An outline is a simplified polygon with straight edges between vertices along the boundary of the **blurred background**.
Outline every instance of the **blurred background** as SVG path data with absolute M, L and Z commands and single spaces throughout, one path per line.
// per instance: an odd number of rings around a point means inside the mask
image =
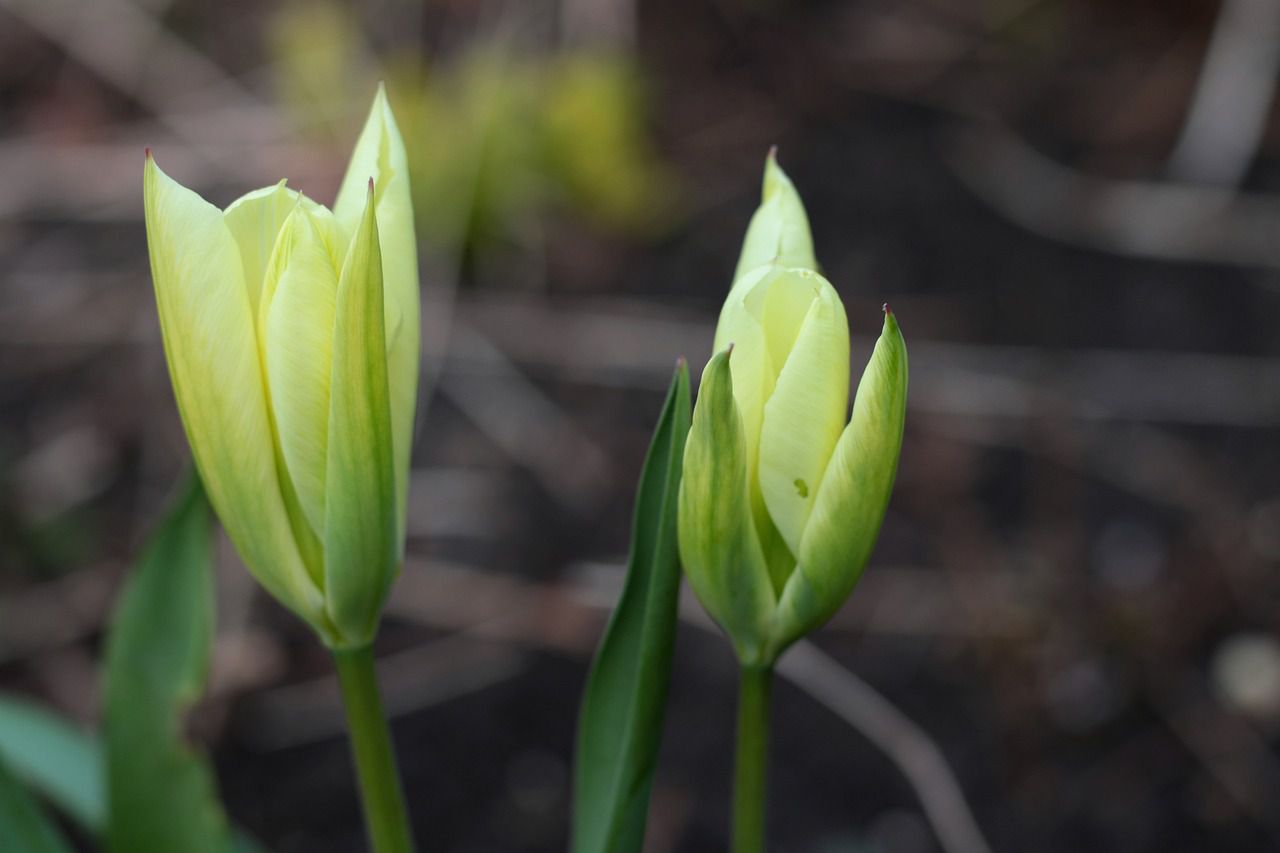
M 407 562 L 377 647 L 412 812 L 425 850 L 548 851 L 565 849 L 573 732 L 586 667 L 622 579 L 635 479 L 677 355 L 700 371 L 772 143 L 809 207 L 819 259 L 848 306 L 858 376 L 890 301 L 912 354 L 910 405 L 899 480 L 872 564 L 846 607 L 787 668 L 774 696 L 771 849 L 801 853 L 1280 850 L 1280 126 L 1273 101 L 1280 64 L 1280 4 L 1274 0 L 878 0 L 802 3 L 779 0 L 384 0 L 375 3 L 154 0 L 0 0 L 0 689 L 34 698 L 91 727 L 100 717 L 100 650 L 116 592 L 189 457 L 162 357 L 141 214 L 142 150 L 219 206 L 278 179 L 329 203 L 378 80 L 385 80 L 408 144 L 423 256 L 424 380 L 412 478 Z M 362 831 L 331 663 L 306 630 L 258 590 L 224 540 L 220 550 L 218 632 L 209 694 L 191 713 L 190 736 L 209 749 L 231 817 L 281 853 L 362 850 Z M 725 848 L 736 671 L 729 647 L 690 604 L 679 640 L 648 849 L 698 853 Z

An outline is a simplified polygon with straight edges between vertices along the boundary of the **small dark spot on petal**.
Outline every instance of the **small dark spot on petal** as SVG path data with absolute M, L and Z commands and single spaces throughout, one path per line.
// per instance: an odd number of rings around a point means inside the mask
M 809 494 L 809 490 L 807 484 L 803 479 L 798 478 L 793 482 L 799 496 L 802 498 L 807 498 Z

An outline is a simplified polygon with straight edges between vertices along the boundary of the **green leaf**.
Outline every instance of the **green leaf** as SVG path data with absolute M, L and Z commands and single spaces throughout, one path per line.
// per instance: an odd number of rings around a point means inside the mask
M 104 832 L 107 819 L 107 799 L 102 748 L 96 735 L 82 730 L 53 711 L 20 697 L 0 694 L 0 763 L 7 765 L 11 773 L 73 821 L 88 834 L 96 836 Z M 264 849 L 251 837 L 238 830 L 233 850 L 239 853 L 260 853 Z M 0 845 L 0 850 L 11 849 Z
M 205 683 L 213 631 L 213 604 L 210 511 L 198 478 L 193 475 L 178 502 L 156 531 L 119 604 L 107 648 L 106 695 L 106 755 L 108 790 L 107 848 L 118 853 L 227 852 L 231 847 L 231 834 L 216 793 L 214 778 L 204 758 L 185 742 L 182 731 L 183 712 L 199 697 Z
M 25 853 L 71 853 L 71 848 L 42 810 L 36 801 L 4 765 L 0 762 L 0 849 Z
M 676 371 L 646 459 L 638 490 L 628 571 L 622 595 L 601 643 L 587 683 L 579 723 L 575 778 L 572 850 L 576 853 L 623 853 L 641 850 L 654 768 L 661 736 L 674 642 L 680 575 L 676 540 L 677 498 L 685 442 L 691 419 L 688 372 L 683 360 Z
M 99 833 L 105 825 L 106 811 L 102 753 L 95 739 L 55 713 L 27 700 L 6 695 L 0 697 L 0 759 L 12 773 L 91 833 Z

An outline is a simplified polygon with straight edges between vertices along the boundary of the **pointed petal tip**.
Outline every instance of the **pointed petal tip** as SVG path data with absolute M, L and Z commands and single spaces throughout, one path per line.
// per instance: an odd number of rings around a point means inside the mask
M 144 159 L 149 160 L 153 159 L 152 150 L 149 146 L 144 148 Z
M 676 370 L 684 369 L 687 365 L 687 361 L 686 356 L 682 355 L 677 358 L 676 363 Z
M 725 352 L 726 358 L 730 358 L 732 355 L 735 346 L 735 342 L 730 341 Z
M 884 317 L 883 328 L 886 333 L 895 333 L 901 336 L 901 331 L 896 314 L 887 302 L 883 304 Z
M 775 142 L 769 148 L 767 156 L 767 160 L 772 161 L 776 163 L 778 151 L 778 146 Z
M 368 191 L 371 196 L 374 192 L 375 185 L 374 183 L 374 179 L 371 175 L 368 180 Z

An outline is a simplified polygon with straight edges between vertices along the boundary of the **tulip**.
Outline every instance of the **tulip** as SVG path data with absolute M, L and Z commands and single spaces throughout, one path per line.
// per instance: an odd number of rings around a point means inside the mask
M 820 625 L 842 604 L 859 577 L 874 544 L 893 484 L 902 440 L 907 384 L 907 356 L 896 319 L 886 305 L 883 329 L 857 391 L 849 420 L 849 332 L 844 308 L 833 286 L 816 269 L 807 217 L 797 192 L 771 154 L 766 164 L 763 199 L 750 224 L 734 282 L 718 320 L 713 357 L 705 368 L 685 453 L 679 501 L 679 546 L 687 577 L 706 609 L 728 634 L 744 666 L 769 666 L 791 642 Z
M 807 216 L 798 194 L 771 152 L 766 163 L 762 201 L 750 223 L 731 289 L 720 314 L 712 358 L 705 367 L 684 454 L 677 509 L 679 554 L 687 576 L 700 601 L 731 639 L 741 665 L 732 816 L 732 853 L 763 853 L 768 714 L 774 662 L 786 647 L 827 620 L 853 590 L 874 545 L 893 485 L 902 440 L 907 386 L 907 355 L 897 322 L 886 304 L 882 332 L 859 385 L 850 418 L 846 420 L 849 390 L 849 333 L 843 304 L 832 286 L 817 270 Z
M 212 504 L 245 564 L 274 597 L 302 618 L 335 650 L 364 648 L 373 640 L 384 600 L 402 562 L 407 481 L 419 358 L 419 305 L 416 251 L 405 148 L 383 91 L 379 89 L 331 211 L 282 183 L 248 193 L 221 211 L 163 173 L 148 150 L 144 175 L 146 231 L 164 346 L 178 408 L 200 474 Z

